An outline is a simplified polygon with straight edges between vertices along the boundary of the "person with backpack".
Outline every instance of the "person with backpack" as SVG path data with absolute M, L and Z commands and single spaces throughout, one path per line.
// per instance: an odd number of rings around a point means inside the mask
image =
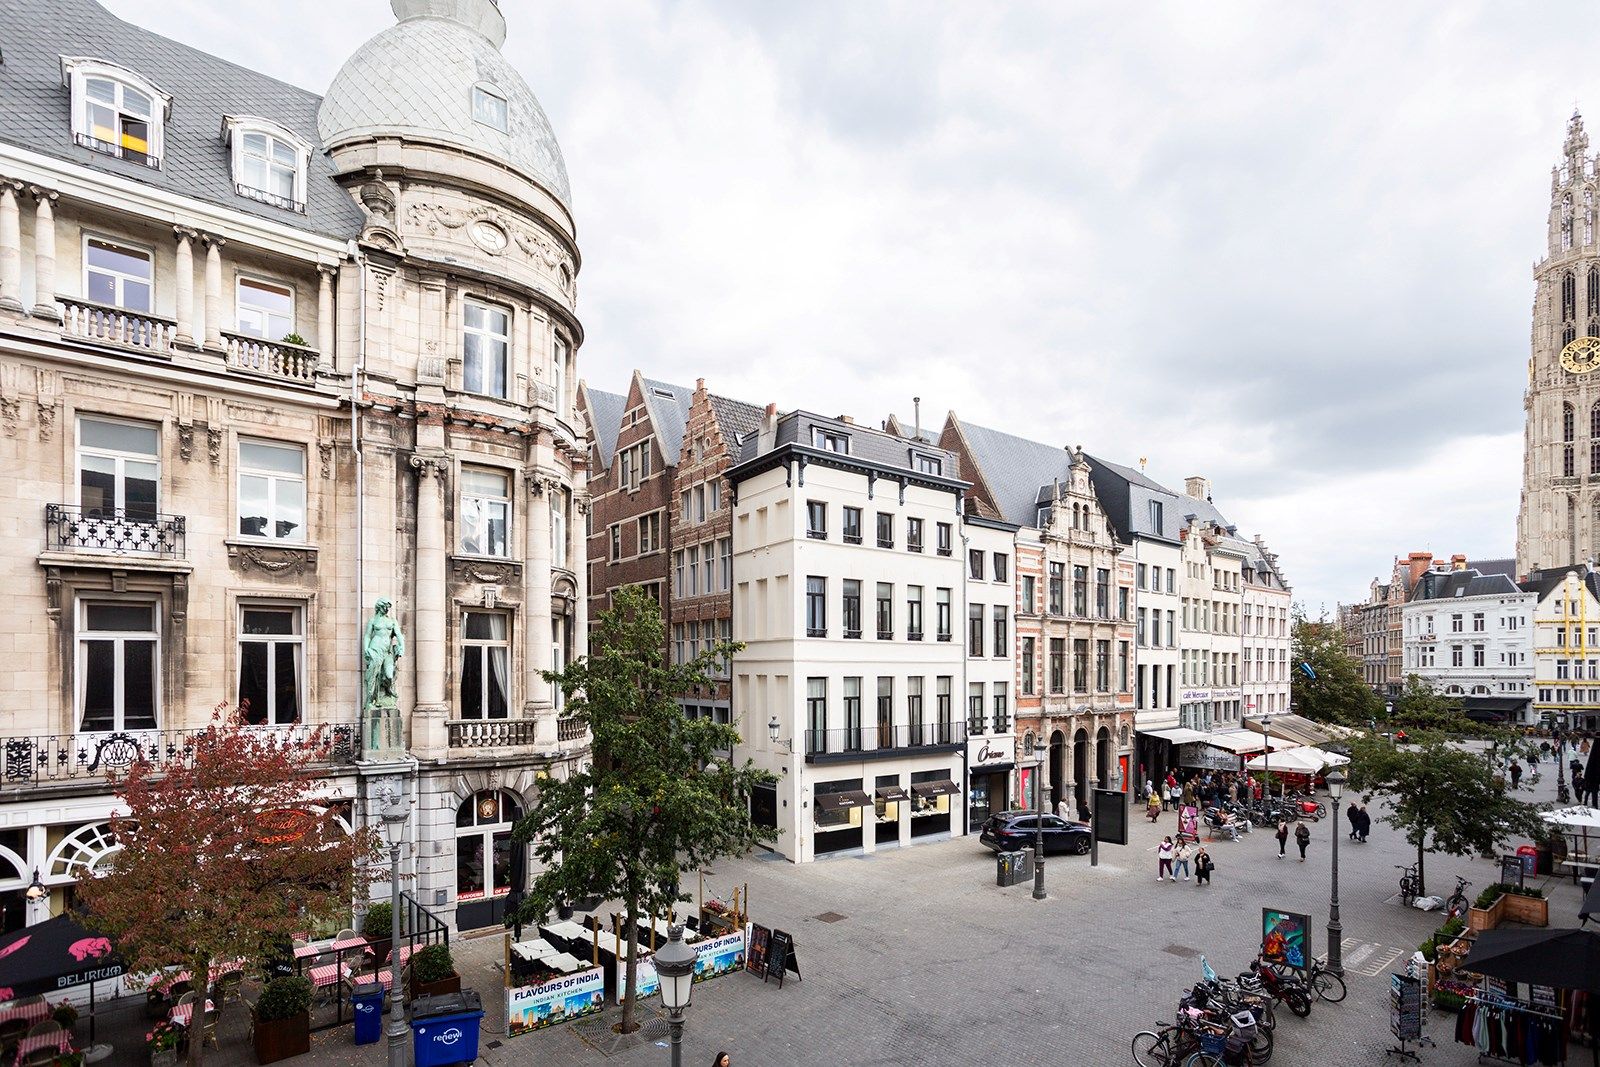
M 1276 837 L 1279 847 L 1278 859 L 1282 859 L 1285 855 L 1286 846 L 1289 835 L 1288 822 L 1280 820 L 1276 833 Z
M 1207 850 L 1202 846 L 1197 850 L 1194 860 L 1196 886 L 1209 884 L 1214 864 Z
M 1300 862 L 1305 862 L 1307 849 L 1311 838 L 1311 834 L 1307 825 L 1303 821 L 1297 825 L 1295 833 L 1296 841 L 1300 854 Z

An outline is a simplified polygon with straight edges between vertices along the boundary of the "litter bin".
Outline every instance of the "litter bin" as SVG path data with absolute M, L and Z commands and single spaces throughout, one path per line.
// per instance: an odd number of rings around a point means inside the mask
M 1532 845 L 1522 845 L 1517 850 L 1517 854 L 1522 863 L 1524 876 L 1531 877 L 1537 874 L 1539 848 Z
M 413 1001 L 411 1009 L 414 1061 L 415 1067 L 442 1067 L 453 1064 L 473 1062 L 477 1059 L 480 1025 L 484 1013 L 479 995 L 470 989 L 461 992 L 420 997 Z
M 996 885 L 1003 887 L 1013 886 L 1029 881 L 1033 876 L 1033 855 L 1031 849 L 1022 849 L 1015 851 L 1004 851 L 997 853 L 997 866 Z
M 354 1020 L 355 1043 L 359 1045 L 376 1043 L 381 1039 L 384 1007 L 384 989 L 378 982 L 365 982 L 354 986 L 351 993 L 351 1001 Z

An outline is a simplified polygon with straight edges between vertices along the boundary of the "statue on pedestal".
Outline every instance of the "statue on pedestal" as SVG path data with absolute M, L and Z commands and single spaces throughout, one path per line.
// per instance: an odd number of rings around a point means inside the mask
M 398 663 L 405 651 L 404 634 L 391 613 L 393 603 L 386 596 L 377 600 L 363 636 L 364 689 L 362 735 L 365 754 L 404 752 L 403 732 L 401 728 L 397 688 Z

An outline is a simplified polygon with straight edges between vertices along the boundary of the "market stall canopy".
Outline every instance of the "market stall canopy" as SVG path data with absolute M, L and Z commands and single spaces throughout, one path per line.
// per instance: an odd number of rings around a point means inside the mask
M 873 802 L 866 793 L 859 790 L 847 790 L 849 791 L 819 794 L 815 798 L 815 803 L 818 810 L 842 810 L 850 808 L 871 806 Z
M 0 940 L 0 1001 L 40 993 L 57 993 L 65 989 L 121 976 L 125 965 L 113 953 L 110 941 L 89 931 L 70 916 L 63 915 L 13 932 Z
M 1584 806 L 1575 806 L 1541 813 L 1543 820 L 1563 829 L 1578 830 L 1600 830 L 1600 809 Z
M 1316 774 L 1328 767 L 1349 763 L 1349 758 L 1314 746 L 1304 746 L 1285 751 L 1252 757 L 1245 764 L 1246 769 L 1254 771 L 1263 770 L 1291 773 Z
M 1591 992 L 1600 992 L 1600 933 L 1581 929 L 1544 928 L 1540 929 L 1518 929 L 1501 928 L 1482 932 L 1457 969 L 1503 980 Z
M 1261 733 L 1244 730 L 1219 731 L 1204 735 L 1202 743 L 1241 755 L 1266 751 L 1268 747 Z M 1274 753 L 1298 747 L 1298 743 L 1287 739 L 1273 738 L 1269 747 Z
M 1302 745 L 1323 745 L 1335 737 L 1323 725 L 1294 713 L 1275 713 L 1268 716 L 1267 732 L 1271 737 L 1289 740 Z M 1259 734 L 1263 728 L 1261 718 L 1246 716 L 1243 721 L 1244 727 Z

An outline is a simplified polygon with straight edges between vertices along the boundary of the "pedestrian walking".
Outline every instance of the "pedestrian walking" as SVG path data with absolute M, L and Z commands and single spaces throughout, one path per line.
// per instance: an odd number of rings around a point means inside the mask
M 1147 801 L 1147 818 L 1153 823 L 1157 822 L 1160 815 L 1163 809 L 1162 802 L 1158 793 L 1153 790 L 1149 795 Z
M 1310 830 L 1305 823 L 1301 822 L 1297 827 L 1295 833 L 1296 842 L 1300 853 L 1300 862 L 1305 862 L 1307 848 L 1310 842 L 1311 836 Z
M 1517 760 L 1513 759 L 1510 765 L 1509 772 L 1513 791 L 1518 789 L 1523 770 L 1521 764 Z
M 1358 813 L 1357 840 L 1361 843 L 1366 843 L 1371 829 L 1371 817 L 1364 803 L 1359 806 Z
M 1278 859 L 1284 858 L 1289 832 L 1287 821 L 1280 821 L 1276 833 L 1276 837 L 1279 847 Z
M 1173 857 L 1176 850 L 1171 836 L 1166 836 L 1158 847 L 1157 851 L 1158 859 L 1158 881 L 1162 881 L 1172 873 Z
M 1180 840 L 1174 852 L 1173 880 L 1177 881 L 1180 871 L 1184 880 L 1190 880 L 1190 851 L 1187 842 Z
M 1167 798 L 1169 810 L 1175 810 L 1179 805 L 1179 801 L 1181 796 L 1181 792 L 1175 778 L 1169 773 L 1167 789 Z
M 1194 862 L 1195 868 L 1195 879 L 1197 885 L 1209 885 L 1214 864 L 1208 852 L 1204 847 L 1200 847 L 1196 853 Z
M 731 1067 L 731 1057 L 728 1052 L 722 1051 L 717 1054 L 712 1063 L 712 1067 Z
M 1582 777 L 1583 765 L 1580 759 L 1575 757 L 1570 760 L 1568 767 L 1571 779 L 1576 788 L 1580 782 Z
M 1349 837 L 1352 841 L 1356 839 L 1359 820 L 1358 817 L 1358 805 L 1353 799 L 1348 806 L 1346 811 L 1346 815 L 1350 828 Z

